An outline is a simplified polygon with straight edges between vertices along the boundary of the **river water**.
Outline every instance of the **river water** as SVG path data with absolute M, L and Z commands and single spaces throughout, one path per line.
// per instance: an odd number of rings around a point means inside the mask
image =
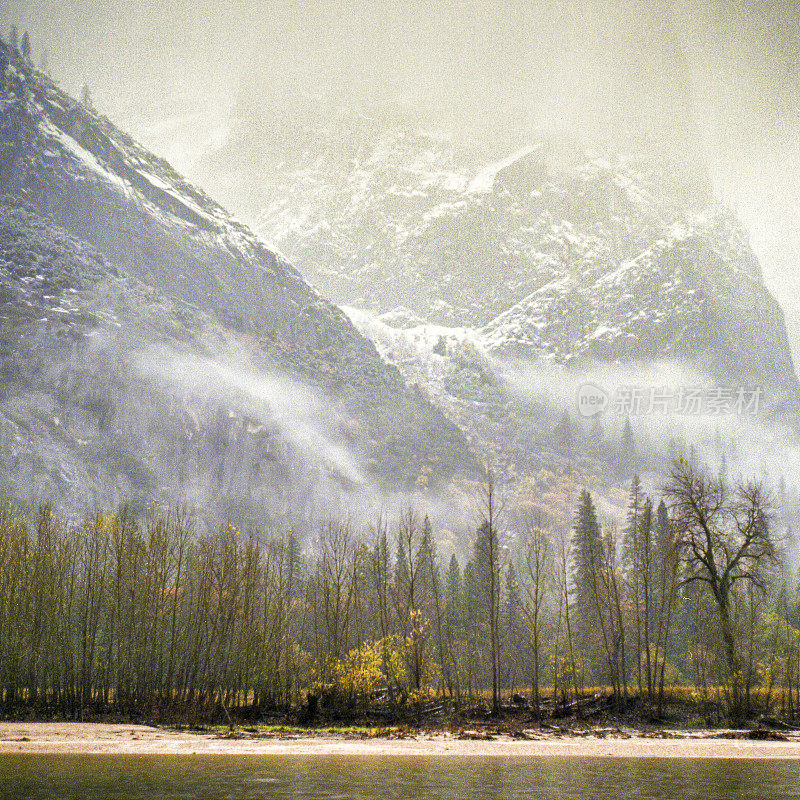
M 800 761 L 600 758 L 582 757 L 560 758 L 385 756 L 169 756 L 137 755 L 47 756 L 27 755 L 0 755 L 0 796 L 1 800 L 69 798 L 115 800 L 190 798 L 208 800 L 266 798 L 348 799 L 415 800 L 512 800 L 519 798 L 618 800 L 733 800 L 773 800 L 800 797 Z

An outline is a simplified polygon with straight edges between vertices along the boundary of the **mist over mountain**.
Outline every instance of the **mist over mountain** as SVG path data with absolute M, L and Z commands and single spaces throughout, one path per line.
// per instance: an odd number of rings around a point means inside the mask
M 762 270 L 739 220 L 699 187 L 687 188 L 686 167 L 650 154 L 617 157 L 613 162 L 552 139 L 539 141 L 490 161 L 491 153 L 460 147 L 444 133 L 355 115 L 325 119 L 281 152 L 280 167 L 264 173 L 264 205 L 256 227 L 293 260 L 323 293 L 338 302 L 383 315 L 405 307 L 421 322 L 479 329 L 492 350 L 560 363 L 678 359 L 709 369 L 717 378 L 763 381 L 794 398 L 798 389 L 781 309 L 764 287 Z M 258 126 L 239 131 L 231 152 L 247 149 L 246 141 L 262 141 Z
M 719 199 L 741 199 L 740 171 L 750 142 L 758 139 L 757 165 L 791 152 L 793 81 L 770 82 L 777 67 L 791 72 L 791 35 L 773 29 L 771 45 L 761 40 L 762 14 L 723 3 L 618 3 L 452 4 L 373 5 L 368 15 L 351 4 L 325 3 L 299 9 L 278 4 L 222 4 L 212 18 L 148 3 L 96 15 L 80 4 L 34 4 L 13 20 L 38 30 L 52 71 L 76 91 L 88 79 L 94 102 L 209 189 L 203 193 L 91 109 L 80 111 L 51 84 L 37 76 L 33 94 L 58 133 L 44 139 L 44 162 L 56 151 L 67 170 L 32 170 L 8 185 L 33 195 L 36 212 L 96 247 L 111 267 L 187 307 L 200 308 L 236 344 L 225 350 L 181 354 L 180 392 L 209 394 L 205 371 L 236 393 L 260 373 L 288 373 L 300 394 L 322 390 L 339 398 L 330 453 L 347 453 L 346 482 L 373 471 L 385 485 L 447 486 L 474 450 L 529 469 L 574 470 L 582 447 L 564 449 L 562 416 L 575 413 L 576 376 L 609 378 L 605 366 L 621 365 L 645 382 L 666 363 L 705 384 L 762 384 L 789 448 L 798 387 L 781 304 L 790 309 L 793 274 L 762 255 L 765 242 L 791 258 L 790 241 L 756 226 L 751 237 L 752 206 L 740 214 Z M 584 442 L 597 459 L 589 472 L 619 482 L 622 418 L 607 421 L 604 442 L 615 442 L 612 454 Z M 359 329 L 377 344 L 382 363 L 341 314 L 308 289 L 304 281 L 347 310 Z M 699 447 L 697 431 L 659 432 L 658 458 L 673 451 L 672 438 Z M 277 246 L 271 251 L 209 198 L 210 193 Z M 165 380 L 151 349 L 137 364 L 150 381 Z M 384 413 L 401 396 L 425 414 Z M 392 376 L 383 388 L 350 366 L 352 352 L 369 375 Z M 315 431 L 328 400 L 307 403 Z M 755 199 L 767 183 L 767 168 L 748 185 Z M 206 365 L 232 361 L 235 373 L 222 375 Z M 89 169 L 65 136 L 97 160 Z M 736 51 L 744 29 L 749 47 L 744 65 Z M 107 189 L 120 180 L 133 201 Z M 792 200 L 765 209 L 787 216 Z M 640 440 L 646 437 L 644 420 L 633 420 Z M 729 77 L 748 76 L 738 88 Z
M 397 492 L 423 485 L 440 489 L 474 463 L 462 433 L 379 357 L 373 345 L 358 333 L 344 314 L 314 292 L 291 266 L 209 198 L 91 109 L 62 92 L 15 50 L 2 43 L 0 57 L 3 75 L 0 181 L 3 260 L 2 482 L 13 497 L 76 505 L 182 496 L 213 514 L 311 517 L 346 494 L 376 502 L 384 491 Z
M 724 462 L 746 474 L 790 475 L 796 461 L 798 384 L 782 310 L 765 287 L 761 268 L 742 223 L 701 185 L 687 181 L 684 164 L 642 153 L 607 159 L 552 137 L 500 154 L 461 145 L 443 130 L 419 128 L 414 122 L 371 118 L 357 111 L 326 117 L 284 146 L 273 170 L 263 172 L 265 205 L 256 224 L 326 294 L 345 306 L 355 323 L 411 382 L 418 383 L 470 438 L 478 452 L 491 452 L 522 488 L 531 474 L 551 473 L 544 485 L 591 480 L 615 485 L 634 468 L 648 473 L 655 485 L 675 455 L 698 453 L 715 468 Z M 665 418 L 629 410 L 638 455 L 624 453 L 625 412 L 582 420 L 576 401 L 577 390 L 586 382 L 595 382 L 612 394 L 626 386 L 665 389 L 761 386 L 765 393 L 760 417 Z M 231 151 L 218 150 L 219 163 L 236 164 L 233 154 L 265 142 L 244 123 L 231 138 Z M 749 442 L 734 452 L 724 432 L 738 426 L 731 438 Z
M 746 226 L 713 190 L 714 168 L 696 99 L 692 64 L 679 34 L 680 16 L 669 4 L 648 4 L 646 13 L 619 2 L 596 18 L 608 36 L 593 40 L 604 54 L 603 71 L 587 79 L 599 81 L 594 132 L 575 119 L 564 130 L 556 117 L 536 129 L 511 122 L 493 138 L 438 114 L 390 101 L 344 103 L 327 90 L 289 96 L 280 85 L 242 90 L 223 133 L 197 165 L 222 194 L 232 197 L 261 233 L 290 258 L 322 293 L 348 308 L 353 319 L 410 381 L 419 383 L 483 451 L 487 449 L 522 475 L 542 469 L 574 470 L 582 455 L 595 460 L 587 474 L 603 474 L 612 484 L 633 465 L 622 451 L 623 418 L 571 422 L 575 429 L 565 437 L 564 418 L 576 417 L 575 393 L 582 380 L 619 388 L 614 369 L 634 385 L 657 386 L 667 378 L 675 386 L 761 386 L 770 400 L 762 408 L 780 428 L 772 445 L 785 463 L 794 463 L 798 385 L 784 313 L 768 288 Z M 702 451 L 712 464 L 736 462 L 736 469 L 758 473 L 775 468 L 764 434 L 752 433 L 754 458 L 742 459 L 718 446 L 720 421 L 637 419 L 632 423 L 641 448 L 654 457 L 636 462 L 642 470 L 663 471 L 677 452 Z M 579 37 L 587 21 L 575 17 L 568 37 Z
M 656 752 L 660 739 L 685 738 L 689 755 L 724 755 L 724 738 L 758 740 L 758 755 L 800 740 L 800 405 L 800 187 L 800 12 L 791 4 L 721 0 L 380 0 L 235 0 L 204 6 L 192 1 L 119 0 L 112 8 L 79 0 L 25 0 L 0 12 L 0 209 L 0 703 L 4 720 L 83 719 L 185 725 L 226 752 L 270 744 L 298 725 L 334 744 L 341 723 L 359 723 L 341 738 L 430 736 L 480 757 L 484 738 L 534 754 L 574 735 L 641 739 L 632 752 Z M 23 737 L 3 722 L 0 750 L 68 744 L 70 749 L 126 749 L 131 730 L 92 741 L 49 724 Z M 397 791 L 423 796 L 426 775 Z M 463 796 L 485 781 L 470 769 Z M 699 772 L 680 776 L 694 797 Z

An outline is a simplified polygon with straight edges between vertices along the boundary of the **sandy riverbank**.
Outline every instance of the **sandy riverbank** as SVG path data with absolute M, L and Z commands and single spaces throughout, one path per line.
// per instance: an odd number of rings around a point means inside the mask
M 418 733 L 406 738 L 357 738 L 323 734 L 314 736 L 289 734 L 245 736 L 233 738 L 221 734 L 184 732 L 141 725 L 84 723 L 0 723 L 0 753 L 146 754 L 291 755 L 493 756 L 503 757 L 557 756 L 724 758 L 800 758 L 800 741 L 759 741 L 714 737 L 713 732 L 680 734 L 680 738 L 649 738 L 632 731 L 602 736 L 559 736 L 531 731 L 525 734 L 532 738 L 519 739 L 500 736 L 487 740 L 462 739 L 455 735 Z

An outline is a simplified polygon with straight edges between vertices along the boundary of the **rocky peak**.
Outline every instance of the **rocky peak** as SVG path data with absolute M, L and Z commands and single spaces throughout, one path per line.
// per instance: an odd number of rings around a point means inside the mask
M 5 343 L 3 420 L 7 445 L 0 471 L 18 497 L 78 500 L 189 494 L 203 506 L 247 508 L 251 517 L 303 504 L 287 495 L 286 482 L 312 499 L 310 486 L 378 491 L 415 487 L 421 473 L 432 488 L 473 463 L 462 433 L 376 353 L 340 310 L 322 298 L 277 252 L 219 205 L 86 104 L 73 100 L 5 43 L 0 43 L 0 64 L 5 66 L 0 103 L 0 192 L 9 198 L 0 215 L 3 298 L 9 311 L 0 322 Z

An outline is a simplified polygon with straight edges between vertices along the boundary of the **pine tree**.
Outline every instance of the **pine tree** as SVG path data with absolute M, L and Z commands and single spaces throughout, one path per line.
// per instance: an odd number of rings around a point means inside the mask
M 575 638 L 589 661 L 593 661 L 598 654 L 594 635 L 596 631 L 596 607 L 595 600 L 596 578 L 600 565 L 600 557 L 602 545 L 600 530 L 593 501 L 590 493 L 584 489 L 581 494 L 572 531 L 573 574 L 572 615 L 576 632 Z
M 463 627 L 463 587 L 461 573 L 458 561 L 454 553 L 450 560 L 445 579 L 444 594 L 444 634 L 449 661 L 452 668 L 452 674 L 449 678 L 452 682 L 452 690 L 457 700 L 460 701 L 461 695 L 460 672 L 460 663 L 457 655 L 458 647 L 457 643 L 461 638 Z
M 634 474 L 632 479 L 628 497 L 628 505 L 626 513 L 626 526 L 623 533 L 622 557 L 624 578 L 628 581 L 633 573 L 635 562 L 636 539 L 643 502 L 640 478 L 638 474 Z
M 486 631 L 483 624 L 481 583 L 474 559 L 469 559 L 465 565 L 463 573 L 463 612 L 462 621 L 468 650 L 467 657 L 467 689 L 472 697 L 477 686 L 475 670 L 478 660 L 479 645 L 486 640 Z
M 22 37 L 21 44 L 21 53 L 24 58 L 30 63 L 31 59 L 31 45 L 29 35 L 27 31 L 25 31 Z
M 653 685 L 653 672 L 650 659 L 651 654 L 650 647 L 652 628 L 654 573 L 657 557 L 653 541 L 653 515 L 652 500 L 642 494 L 639 476 L 635 474 L 631 485 L 622 552 L 623 562 L 623 576 L 625 591 L 635 633 L 637 679 L 640 695 L 643 689 L 642 660 L 644 656 L 646 668 L 645 676 L 649 693 L 652 697 Z
M 600 544 L 600 530 L 593 501 L 590 493 L 584 489 L 581 493 L 573 527 L 573 533 L 574 605 L 576 610 L 587 606 L 589 597 L 591 593 L 590 585 L 592 572 L 595 568 L 597 556 L 597 549 Z
M 434 590 L 434 585 L 437 575 L 435 545 L 433 540 L 431 524 L 427 515 L 424 519 L 422 535 L 416 555 L 416 571 L 418 576 L 417 583 L 421 596 L 429 596 Z
M 19 47 L 19 41 L 18 30 L 15 25 L 11 25 L 9 30 L 8 43 L 11 48 L 18 51 Z
M 637 473 L 632 478 L 626 515 L 626 524 L 623 531 L 622 552 L 622 577 L 627 608 L 632 619 L 632 623 L 635 635 L 637 675 L 640 694 L 642 686 L 639 655 L 641 651 L 642 634 L 640 613 L 641 601 L 641 583 L 639 579 L 639 542 L 640 524 L 644 499 L 642 495 L 640 479 Z
M 652 698 L 654 690 L 654 667 L 651 644 L 652 640 L 652 619 L 654 603 L 653 593 L 655 560 L 655 555 L 653 545 L 653 506 L 651 498 L 647 497 L 642 510 L 638 533 L 638 570 L 639 574 L 641 605 L 639 613 L 642 636 L 641 644 L 644 648 L 645 670 L 648 693 L 648 697 Z M 641 661 L 641 648 L 638 657 Z
M 571 453 L 574 446 L 574 436 L 573 425 L 568 410 L 565 410 L 559 423 L 555 429 L 554 434 L 558 445 L 563 448 L 566 453 Z
M 81 105 L 87 110 L 93 110 L 93 103 L 91 95 L 88 84 L 84 84 L 81 91 L 80 100 Z

